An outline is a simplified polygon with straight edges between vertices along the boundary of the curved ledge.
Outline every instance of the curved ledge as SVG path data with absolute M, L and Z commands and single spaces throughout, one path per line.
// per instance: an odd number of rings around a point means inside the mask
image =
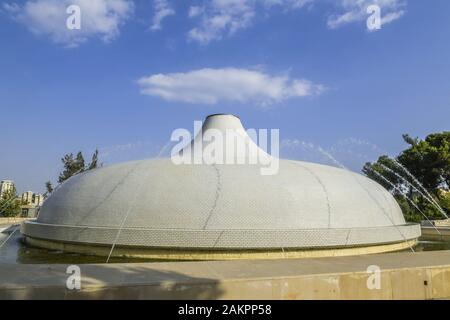
M 163 229 L 125 228 L 121 229 L 110 227 L 97 227 L 44 224 L 33 221 L 27 221 L 22 224 L 21 231 L 25 236 L 38 239 L 77 244 L 98 245 L 104 245 L 108 246 L 114 243 L 119 246 L 142 248 L 160 248 L 209 249 L 216 250 L 231 249 L 250 250 L 290 248 L 300 249 L 323 248 L 340 248 L 360 246 L 369 246 L 403 242 L 416 239 L 421 235 L 420 224 L 409 224 L 393 226 L 366 228 L 336 229 L 268 230 L 247 230 L 237 229 L 219 230 Z
M 192 250 L 149 248 L 132 248 L 120 246 L 115 247 L 111 255 L 113 257 L 126 257 L 144 259 L 161 260 L 165 261 L 170 260 L 181 260 L 185 261 L 202 260 L 227 260 L 250 259 L 254 260 L 263 259 L 285 259 L 308 258 L 330 257 L 360 255 L 372 254 L 406 250 L 416 245 L 417 239 L 413 239 L 404 242 L 380 245 L 359 247 L 353 247 L 329 249 L 296 249 L 240 250 Z M 38 239 L 27 237 L 26 241 L 28 245 L 36 247 L 67 252 L 101 256 L 108 256 L 111 250 L 111 246 L 104 246 L 81 244 L 58 242 Z

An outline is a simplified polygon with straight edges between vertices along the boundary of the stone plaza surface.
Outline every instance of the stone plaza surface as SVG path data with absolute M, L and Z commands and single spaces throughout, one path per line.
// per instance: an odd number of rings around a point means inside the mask
M 66 272 L 68 265 L 20 265 L 0 264 L 0 299 L 444 299 L 450 297 L 450 251 L 406 252 L 356 256 L 304 259 L 218 261 L 146 263 L 118 264 L 93 264 L 79 265 L 81 269 L 81 290 L 67 290 L 66 281 L 69 276 Z M 380 288 L 370 290 L 367 285 L 367 280 L 374 274 L 366 272 L 369 266 L 377 266 L 381 269 Z

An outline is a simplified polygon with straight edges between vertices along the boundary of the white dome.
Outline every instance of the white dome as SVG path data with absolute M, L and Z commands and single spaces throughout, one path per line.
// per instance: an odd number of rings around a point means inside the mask
M 406 223 L 397 202 L 383 187 L 362 175 L 333 167 L 310 163 L 280 159 L 278 173 L 274 175 L 261 175 L 260 165 L 248 164 L 176 165 L 169 159 L 153 159 L 120 164 L 89 171 L 71 178 L 60 187 L 44 204 L 36 222 L 26 222 L 21 231 L 28 237 L 62 242 L 107 245 L 116 241 L 117 245 L 156 248 L 237 249 L 337 247 L 371 245 L 401 242 L 417 238 L 420 234 L 420 226 Z M 228 115 L 216 115 L 208 117 L 203 128 L 242 128 L 239 119 Z

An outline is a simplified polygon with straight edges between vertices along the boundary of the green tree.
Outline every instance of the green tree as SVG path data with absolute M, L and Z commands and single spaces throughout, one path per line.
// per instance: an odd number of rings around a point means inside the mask
M 444 132 L 442 133 L 430 134 L 425 140 L 413 139 L 406 135 L 403 136 L 405 141 L 411 146 L 402 152 L 398 157 L 398 161 L 404 165 L 421 183 L 425 188 L 436 195 L 438 190 L 442 188 L 448 190 L 450 183 L 450 132 Z
M 448 212 L 450 212 L 450 192 L 445 192 L 441 191 L 439 195 L 440 203 L 443 208 Z
M 432 134 L 427 137 L 426 140 L 429 144 L 431 149 L 438 155 L 438 161 L 437 165 L 440 173 L 440 177 L 439 179 L 442 187 L 449 191 L 450 185 L 450 132 L 444 132 L 442 133 Z
M 54 190 L 52 185 L 51 181 L 47 181 L 45 185 L 46 189 L 46 194 L 45 192 L 44 197 L 48 197 L 53 191 Z
M 63 164 L 64 170 L 59 176 L 58 182 L 61 183 L 65 181 L 74 175 L 84 171 L 85 167 L 85 163 L 84 158 L 82 154 L 82 152 L 78 152 L 77 157 L 76 155 L 75 159 L 72 153 L 68 154 L 65 155 L 61 160 Z
M 414 176 L 440 206 L 448 213 L 450 213 L 450 197 L 448 192 L 442 192 L 449 189 L 450 185 L 450 132 L 429 134 L 423 141 L 418 138 L 413 138 L 406 134 L 402 136 L 404 140 L 409 146 L 394 159 L 382 155 L 375 163 L 366 163 L 362 170 L 368 177 L 378 182 L 391 192 L 397 200 L 405 216 L 408 221 L 418 221 L 424 218 L 417 209 L 416 206 L 427 216 L 434 219 L 443 217 L 442 213 L 431 203 L 423 195 L 424 192 L 418 192 L 417 189 L 422 190 L 415 180 L 403 169 L 395 162 L 399 163 L 404 167 Z M 392 182 L 388 184 L 385 180 Z
M 383 186 L 388 190 L 394 193 L 398 193 L 398 190 L 394 186 L 398 186 L 400 183 L 400 178 L 391 171 L 396 171 L 396 165 L 392 159 L 385 155 L 381 155 L 376 162 L 372 163 L 369 162 L 365 164 L 362 170 L 364 174 L 373 180 L 377 182 Z M 386 182 L 390 181 L 391 183 Z
M 99 153 L 97 148 L 92 156 L 91 162 L 88 167 L 88 170 L 96 169 L 98 166 L 98 157 Z
M 15 187 L 14 187 L 6 192 L 5 191 L 0 200 L 0 215 L 4 216 L 5 217 L 12 217 L 19 216 L 21 212 L 21 207 L 20 209 L 21 201 L 17 198 L 17 193 Z
M 62 173 L 60 173 L 58 180 L 59 183 L 62 183 L 71 177 L 77 174 L 85 171 L 94 169 L 98 167 L 98 150 L 96 150 L 92 156 L 91 164 L 87 165 L 85 163 L 84 157 L 81 151 L 77 153 L 76 157 L 71 153 L 64 156 L 61 160 L 63 164 L 64 169 Z

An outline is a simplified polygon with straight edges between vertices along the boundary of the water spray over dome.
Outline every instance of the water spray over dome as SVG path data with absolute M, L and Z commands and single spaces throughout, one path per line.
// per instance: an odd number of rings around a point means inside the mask
M 175 164 L 168 158 L 128 162 L 81 173 L 68 180 L 46 200 L 36 221 L 25 221 L 21 230 L 30 245 L 67 251 L 103 255 L 112 254 L 116 256 L 131 256 L 164 259 L 208 259 L 275 258 L 361 254 L 405 249 L 415 244 L 420 234 L 420 225 L 406 223 L 400 208 L 390 193 L 377 183 L 359 174 L 334 167 L 311 163 L 280 159 L 277 173 L 272 175 L 261 174 L 262 164 L 245 163 L 241 164 Z M 202 131 L 185 150 L 192 150 L 208 129 L 236 130 L 249 151 L 253 141 L 247 135 L 239 119 L 231 115 L 211 115 L 205 120 Z M 235 155 L 239 158 L 252 157 L 245 152 Z M 268 157 L 272 157 L 261 150 L 257 152 Z M 225 155 L 231 151 L 224 147 Z

